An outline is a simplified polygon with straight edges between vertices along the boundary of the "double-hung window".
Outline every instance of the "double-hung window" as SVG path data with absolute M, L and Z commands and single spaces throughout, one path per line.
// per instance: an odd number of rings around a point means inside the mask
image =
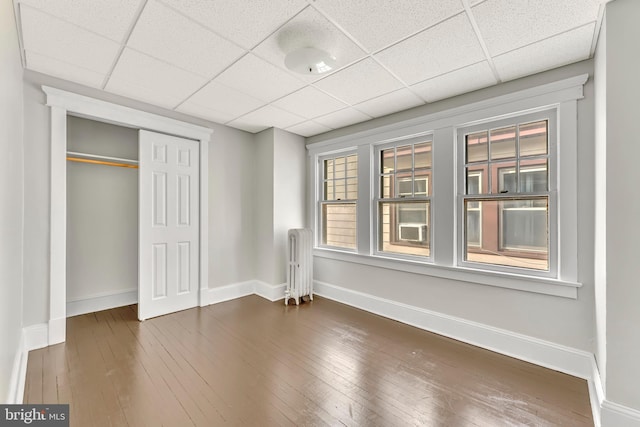
M 461 187 L 462 235 L 462 264 L 481 264 L 485 268 L 503 270 L 526 269 L 530 274 L 536 272 L 542 274 L 553 273 L 553 263 L 555 224 L 555 158 L 552 154 L 555 147 L 555 110 L 543 112 L 462 128 L 458 133 L 461 146 L 460 179 Z
M 404 257 L 431 257 L 431 206 L 432 170 L 432 137 L 422 137 L 415 139 L 376 147 L 376 185 L 374 202 L 377 209 L 377 252 Z
M 325 156 L 319 159 L 322 176 L 320 193 L 319 212 L 320 244 L 324 246 L 356 250 L 357 227 L 356 214 L 358 191 L 357 179 L 358 163 L 357 154 L 352 153 L 330 156 Z

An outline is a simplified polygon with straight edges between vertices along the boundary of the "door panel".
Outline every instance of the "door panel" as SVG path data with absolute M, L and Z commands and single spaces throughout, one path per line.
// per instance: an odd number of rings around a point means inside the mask
M 140 187 L 139 239 L 139 297 L 138 316 L 141 320 L 197 306 L 199 286 L 199 142 L 141 130 L 139 135 L 140 147 L 139 183 Z

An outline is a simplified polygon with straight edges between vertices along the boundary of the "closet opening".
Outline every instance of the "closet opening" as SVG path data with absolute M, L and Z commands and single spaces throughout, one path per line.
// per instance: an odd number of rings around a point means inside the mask
M 66 298 L 67 317 L 138 303 L 138 236 L 139 187 L 138 182 L 138 130 L 106 123 L 67 115 L 67 169 Z

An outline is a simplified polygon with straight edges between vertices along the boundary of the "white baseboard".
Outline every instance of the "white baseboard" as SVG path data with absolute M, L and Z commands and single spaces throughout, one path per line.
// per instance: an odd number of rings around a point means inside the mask
M 257 280 L 249 280 L 251 281 L 242 282 L 206 290 L 201 299 L 207 305 L 219 303 L 254 294 L 258 295 L 272 302 L 284 298 L 284 291 L 287 284 L 273 285 Z
M 255 280 L 249 280 L 251 281 L 242 282 L 214 288 L 207 289 L 202 299 L 206 302 L 204 305 L 216 304 L 219 303 L 254 294 L 255 292 Z
M 29 351 L 38 349 L 46 347 L 49 345 L 49 327 L 46 323 L 42 323 L 23 328 L 24 340 L 24 350 Z
M 601 412 L 602 427 L 640 427 L 640 411 L 606 400 L 603 401 Z
M 592 374 L 592 354 L 587 352 L 494 327 L 390 300 L 340 287 L 319 281 L 314 281 L 314 293 L 327 298 L 385 317 L 499 353 L 588 380 Z
M 24 351 L 25 345 L 25 334 L 24 329 L 21 332 L 19 341 L 15 356 L 10 379 L 9 390 L 9 394 L 6 404 L 18 404 L 22 403 L 24 391 L 24 386 L 26 375 L 26 352 Z
M 138 300 L 138 292 L 137 288 L 134 288 L 120 291 L 103 293 L 86 298 L 78 299 L 68 300 L 66 304 L 66 313 L 67 317 L 85 314 L 133 304 L 136 304 Z
M 49 344 L 49 328 L 48 324 L 44 323 L 23 328 L 21 334 L 15 357 L 10 380 L 10 391 L 8 401 L 9 404 L 22 404 L 25 386 L 28 357 L 29 351 L 47 347 Z
M 271 285 L 261 281 L 255 281 L 255 294 L 260 296 L 272 302 L 284 299 L 284 295 L 286 287 L 286 283 L 278 285 Z
M 594 422 L 595 427 L 601 427 L 601 408 L 605 399 L 604 390 L 602 386 L 601 379 L 598 366 L 594 355 L 591 355 L 592 371 L 591 377 L 587 380 L 590 400 Z

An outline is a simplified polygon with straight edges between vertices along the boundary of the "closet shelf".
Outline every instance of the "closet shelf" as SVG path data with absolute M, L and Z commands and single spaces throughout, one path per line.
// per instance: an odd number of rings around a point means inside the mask
M 67 151 L 67 160 L 70 161 L 111 166 L 130 168 L 138 168 L 138 161 L 136 160 L 115 157 L 98 155 L 77 152 Z

